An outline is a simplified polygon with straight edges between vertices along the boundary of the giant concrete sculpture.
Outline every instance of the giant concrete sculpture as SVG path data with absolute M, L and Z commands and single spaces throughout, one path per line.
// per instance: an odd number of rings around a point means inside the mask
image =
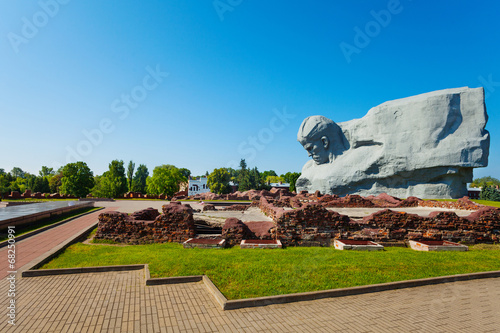
M 362 118 L 337 124 L 328 118 L 321 116 L 310 116 L 303 121 L 298 132 L 298 140 L 313 158 L 305 164 L 296 185 L 297 190 L 342 195 L 350 194 L 375 195 L 385 192 L 393 196 L 402 197 L 416 196 L 422 198 L 455 198 L 467 195 L 466 183 L 471 182 L 473 168 L 487 166 L 489 150 L 489 133 L 485 129 L 487 117 L 484 101 L 484 88 L 472 88 L 465 87 L 437 91 L 386 102 L 373 108 Z

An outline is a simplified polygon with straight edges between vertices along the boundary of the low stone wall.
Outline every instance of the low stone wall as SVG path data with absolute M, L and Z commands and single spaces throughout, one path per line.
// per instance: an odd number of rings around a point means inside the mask
M 281 240 L 283 246 L 329 246 L 332 239 L 340 236 L 347 231 L 360 228 L 358 224 L 352 222 L 348 216 L 338 214 L 337 212 L 329 211 L 321 203 L 309 203 L 301 204 L 301 208 L 290 209 L 286 209 L 282 207 L 277 207 L 271 202 L 263 196 L 260 201 L 260 209 L 267 215 L 273 219 L 277 226 L 277 239 Z M 282 199 L 277 204 L 283 203 Z
M 236 204 L 234 205 L 230 205 L 232 206 L 225 207 L 222 209 L 220 210 L 225 211 L 245 211 L 251 206 L 249 205 L 242 205 Z
M 109 212 L 100 214 L 97 232 L 94 239 L 105 239 L 123 243 L 132 244 L 160 243 L 169 242 L 183 242 L 195 236 L 195 229 L 193 217 L 193 211 L 189 205 L 183 205 L 178 202 L 175 202 L 162 206 L 163 214 L 159 214 L 157 210 L 150 208 L 128 215 L 124 213 L 116 212 Z
M 433 212 L 427 217 L 421 217 L 419 215 L 393 211 L 388 209 L 377 212 L 366 217 L 359 223 L 361 230 L 354 232 L 350 232 L 347 236 L 354 239 L 362 239 L 379 241 L 412 240 L 447 240 L 457 242 L 459 241 L 467 243 L 485 243 L 499 242 L 500 238 L 500 208 L 484 207 L 466 217 L 459 217 L 453 212 Z
M 255 221 L 243 222 L 236 218 L 227 218 L 222 229 L 222 236 L 226 241 L 226 245 L 230 246 L 239 245 L 243 239 L 262 239 L 267 240 L 276 239 L 276 223 L 269 221 Z
M 409 240 L 441 240 L 460 241 L 470 243 L 486 243 L 499 242 L 500 234 L 500 208 L 486 207 L 481 208 L 467 198 L 460 199 L 455 202 L 425 201 L 413 197 L 403 200 L 385 195 L 363 198 L 359 196 L 347 196 L 341 199 L 336 196 L 325 195 L 319 197 L 317 202 L 299 203 L 301 208 L 291 209 L 292 198 L 276 199 L 261 197 L 259 207 L 265 214 L 273 219 L 277 225 L 277 236 L 285 246 L 306 245 L 328 245 L 330 238 L 341 237 L 385 242 Z M 386 209 L 381 210 L 365 218 L 361 221 L 352 221 L 347 217 L 328 210 L 324 207 L 334 207 L 341 202 L 345 203 L 342 207 L 375 207 L 381 205 L 392 205 L 396 208 L 421 206 L 428 207 L 477 210 L 466 217 L 459 217 L 453 212 L 434 212 L 427 217 Z M 299 200 L 301 195 L 292 199 Z

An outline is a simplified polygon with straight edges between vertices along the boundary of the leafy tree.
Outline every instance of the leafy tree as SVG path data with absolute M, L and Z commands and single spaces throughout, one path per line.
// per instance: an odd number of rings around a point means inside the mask
M 247 168 L 247 163 L 246 165 L 245 159 L 241 159 L 239 173 L 237 178 L 238 184 L 238 190 L 242 192 L 246 191 L 251 189 L 252 186 L 249 171 Z
M 62 171 L 57 173 L 49 179 L 49 183 L 50 193 L 58 193 L 61 185 L 62 185 L 62 178 L 63 176 Z
M 133 175 L 134 175 L 135 163 L 132 162 L 134 161 L 129 161 L 128 167 L 127 170 L 128 188 L 129 193 L 130 192 L 132 191 Z
M 125 175 L 124 161 L 113 160 L 109 165 L 109 170 L 103 173 L 103 175 L 98 179 L 99 183 L 97 188 L 94 187 L 92 190 L 92 194 L 95 196 L 111 198 L 122 197 L 124 193 L 126 193 L 128 188 L 127 183 L 127 179 Z
M 261 175 L 261 179 L 265 182 L 267 182 L 267 177 L 270 176 L 278 176 L 274 170 L 270 170 L 268 171 L 264 171 L 259 175 Z
M 40 171 L 39 172 L 39 176 L 44 177 L 52 176 L 56 173 L 55 172 L 53 169 L 46 166 L 42 166 Z
M 0 196 L 8 195 L 10 192 L 11 191 L 10 186 L 10 181 L 5 172 L 0 174 Z
M 85 197 L 89 192 L 90 194 L 90 190 L 94 185 L 94 178 L 92 172 L 85 162 L 78 161 L 80 162 L 70 163 L 65 165 L 62 171 L 63 175 L 60 188 L 61 193 L 73 195 L 77 197 Z
M 285 182 L 285 179 L 283 177 L 277 176 L 268 176 L 266 179 L 266 183 L 274 183 Z
M 237 180 L 239 173 L 238 171 L 230 167 L 226 168 L 225 169 L 229 172 L 230 176 L 230 181 L 234 182 L 232 183 L 237 183 Z
M 260 189 L 262 188 L 260 172 L 259 172 L 257 167 L 252 168 L 254 169 L 249 170 L 250 186 L 251 189 Z
M 33 192 L 37 192 L 46 193 L 50 192 L 50 188 L 48 179 L 46 178 L 48 177 L 36 176 L 34 182 L 33 187 L 31 188 Z
M 231 192 L 231 188 L 229 184 L 231 178 L 231 174 L 229 172 L 226 168 L 221 168 L 217 169 L 214 169 L 213 172 L 208 175 L 207 183 L 209 188 L 212 193 L 222 194 L 226 194 Z
M 153 175 L 147 179 L 147 191 L 149 194 L 158 195 L 164 194 L 170 196 L 179 191 L 179 184 L 182 182 L 186 182 L 187 180 L 182 174 L 179 169 L 172 165 L 163 165 L 155 167 L 153 171 Z
M 180 168 L 179 170 L 183 176 L 184 177 L 187 179 L 191 176 L 191 171 L 189 169 L 185 168 Z
M 18 167 L 15 167 L 11 170 L 10 174 L 11 174 L 13 178 L 25 178 L 25 171 Z
M 33 192 L 35 192 L 34 189 L 35 184 L 37 176 L 27 173 L 25 173 L 25 178 L 24 176 L 25 181 L 26 189 L 28 189 L 32 191 Z
M 295 172 L 288 172 L 285 174 L 280 176 L 285 180 L 285 182 L 290 184 L 290 190 L 291 192 L 296 191 L 295 184 L 296 184 L 296 180 L 300 177 L 301 173 Z
M 104 175 L 94 177 L 95 184 L 91 191 L 92 195 L 99 198 L 114 198 L 116 195 L 116 184 L 114 184 L 111 176 L 109 171 L 107 171 L 102 174 Z
M 491 186 L 495 185 L 500 186 L 500 180 L 492 177 L 490 176 L 480 178 L 472 180 L 474 181 L 470 184 L 470 187 L 478 188 L 480 187 Z
M 102 176 L 96 175 L 94 178 L 94 186 L 91 190 L 91 193 L 93 197 L 100 198 L 106 198 L 108 193 L 104 193 L 104 191 L 102 187 L 102 181 L 101 183 Z
M 500 192 L 496 187 L 496 186 L 491 185 L 493 186 L 483 186 L 480 195 L 480 199 L 483 200 L 496 201 L 500 201 Z
M 133 178 L 132 186 L 133 192 L 139 192 L 145 194 L 146 192 L 146 185 L 147 185 L 146 181 L 149 175 L 149 174 L 148 170 L 146 166 L 142 164 L 140 164 L 136 171 L 136 172 Z

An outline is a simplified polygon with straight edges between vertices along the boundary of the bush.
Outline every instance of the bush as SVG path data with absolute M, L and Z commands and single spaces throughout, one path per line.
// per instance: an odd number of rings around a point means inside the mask
M 497 187 L 491 186 L 484 186 L 481 191 L 480 196 L 481 200 L 498 201 L 500 201 L 500 191 L 495 188 Z

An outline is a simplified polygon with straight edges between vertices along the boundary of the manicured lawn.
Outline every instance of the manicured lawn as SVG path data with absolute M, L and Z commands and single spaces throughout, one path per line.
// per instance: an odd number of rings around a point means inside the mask
M 480 204 L 495 207 L 499 207 L 500 209 L 500 203 L 499 201 L 495 201 L 479 200 L 472 200 L 472 201 L 477 203 Z
M 89 245 L 79 243 L 73 245 L 57 258 L 42 267 L 42 269 L 148 263 L 153 278 L 175 276 L 200 275 L 207 274 L 228 299 L 236 299 L 339 288 L 405 280 L 495 270 L 500 270 L 500 246 L 480 246 L 467 252 L 419 252 L 404 248 L 388 248 L 382 252 L 370 252 L 338 251 L 333 248 L 290 248 L 279 250 L 243 249 L 237 247 L 222 250 L 212 249 L 184 249 L 181 244 L 159 244 L 128 246 Z

